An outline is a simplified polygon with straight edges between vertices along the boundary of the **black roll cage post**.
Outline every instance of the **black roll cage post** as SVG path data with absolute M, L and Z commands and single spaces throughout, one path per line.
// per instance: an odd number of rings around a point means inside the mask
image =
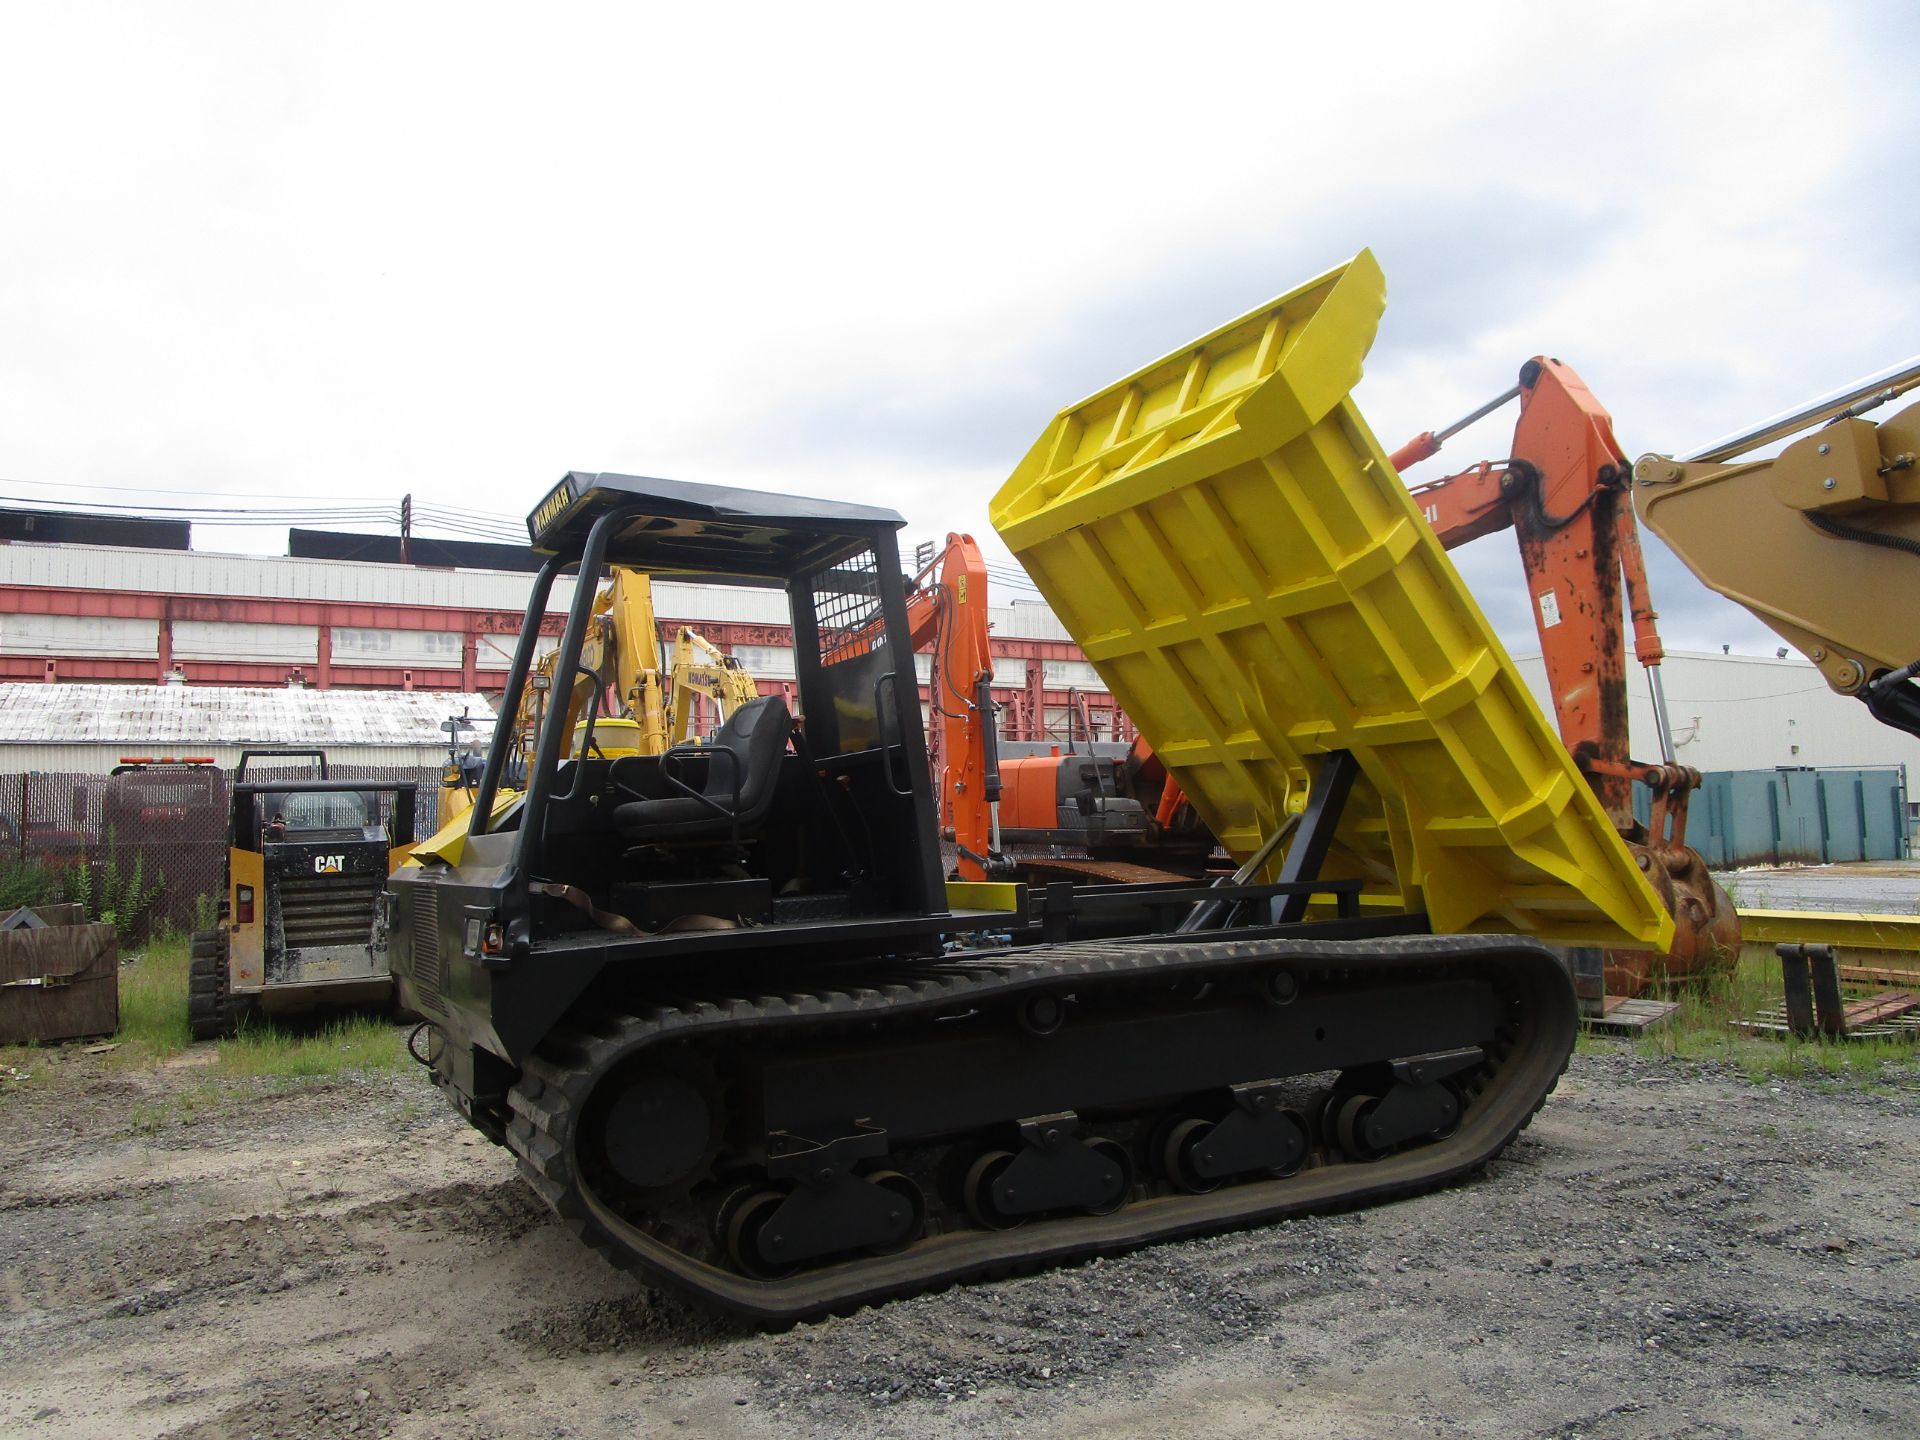
M 637 505 L 614 509 L 596 519 L 578 562 L 559 554 L 550 557 L 536 576 L 500 710 L 510 723 L 497 725 L 474 801 L 470 835 L 489 834 L 493 810 L 515 731 L 510 718 L 518 714 L 532 672 L 540 628 L 555 579 L 577 565 L 576 582 L 535 753 L 528 766 L 527 786 L 510 866 L 509 889 L 515 891 L 539 862 L 546 814 L 564 741 L 567 715 L 609 541 L 615 531 L 642 513 Z M 518 939 L 527 939 L 525 912 L 517 918 Z

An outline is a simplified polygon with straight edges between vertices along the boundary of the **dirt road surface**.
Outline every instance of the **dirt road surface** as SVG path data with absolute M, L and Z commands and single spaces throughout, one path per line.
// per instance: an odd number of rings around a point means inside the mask
M 1711 1066 L 1613 1055 L 1581 1056 L 1530 1131 L 1476 1183 L 1391 1206 L 1156 1248 L 1114 1261 L 916 1299 L 773 1336 L 745 1332 L 648 1292 L 596 1259 L 539 1208 L 500 1152 L 457 1123 L 423 1081 L 393 1077 L 294 1089 L 207 1086 L 189 1071 L 75 1073 L 0 1095 L 0 1434 L 43 1437 L 836 1436 L 1913 1436 L 1920 1417 L 1920 1078 L 1878 1094 L 1751 1081 Z

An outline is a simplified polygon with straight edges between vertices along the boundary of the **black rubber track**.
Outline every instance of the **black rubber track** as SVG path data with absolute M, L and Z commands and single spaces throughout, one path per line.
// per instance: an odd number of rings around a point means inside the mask
M 190 1037 L 195 1040 L 208 1040 L 228 1037 L 235 1033 L 235 1018 L 228 985 L 228 939 L 225 930 L 194 931 L 190 943 L 188 1013 Z
M 831 988 L 755 996 L 684 997 L 630 1014 L 576 1012 L 531 1056 L 509 1098 L 512 1114 L 506 1137 L 524 1177 L 569 1227 L 614 1263 L 761 1324 L 779 1324 L 853 1310 L 885 1299 L 1117 1253 L 1151 1243 L 1416 1194 L 1473 1172 L 1502 1151 L 1537 1112 L 1565 1068 L 1578 1023 L 1570 980 L 1554 953 L 1532 942 L 1501 937 L 1447 936 L 1349 942 L 1258 940 L 1187 943 L 1087 942 L 996 953 L 991 956 L 837 977 Z M 1108 1215 L 1045 1219 L 1008 1231 L 963 1231 L 931 1237 L 896 1255 L 848 1258 L 778 1280 L 755 1280 L 668 1248 L 603 1204 L 580 1179 L 573 1156 L 574 1127 L 599 1076 L 643 1047 L 674 1040 L 784 1034 L 993 1005 L 1033 989 L 1167 978 L 1202 980 L 1282 963 L 1306 977 L 1337 974 L 1346 985 L 1361 976 L 1387 994 L 1399 979 L 1432 979 L 1437 970 L 1497 971 L 1514 997 L 1509 1051 L 1496 1057 L 1453 1136 L 1372 1162 L 1316 1165 L 1290 1177 L 1232 1185 L 1205 1194 L 1153 1196 Z

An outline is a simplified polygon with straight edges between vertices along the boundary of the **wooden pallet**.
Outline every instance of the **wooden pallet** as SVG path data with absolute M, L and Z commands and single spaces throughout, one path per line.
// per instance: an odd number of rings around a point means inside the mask
M 1605 1009 L 1603 1015 L 1583 1017 L 1582 1024 L 1590 1032 L 1632 1035 L 1646 1034 L 1669 1023 L 1680 1007 L 1677 1002 L 1609 995 L 1604 998 Z
M 1895 1038 L 1920 1039 L 1920 991 L 1890 990 L 1845 1002 L 1842 1008 L 1843 1026 L 1841 1035 L 1830 1038 L 1852 1039 Z M 1730 1022 L 1732 1027 L 1754 1035 L 1785 1036 L 1795 1033 L 1783 1006 L 1758 1012 L 1753 1018 Z
M 1902 988 L 1920 989 L 1920 959 L 1902 964 L 1843 963 L 1837 968 L 1840 981 L 1855 984 Z

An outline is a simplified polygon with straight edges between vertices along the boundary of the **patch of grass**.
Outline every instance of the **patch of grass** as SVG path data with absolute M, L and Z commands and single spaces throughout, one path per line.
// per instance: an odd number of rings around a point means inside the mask
M 211 1078 L 273 1078 L 298 1082 L 356 1072 L 395 1072 L 409 1068 L 404 1029 L 377 1015 L 343 1015 L 318 1022 L 302 1019 L 286 1023 L 256 1018 L 235 1038 L 214 1042 L 217 1056 L 205 1073 Z M 120 970 L 120 1028 L 112 1038 L 118 1048 L 99 1059 L 110 1069 L 148 1069 L 188 1050 L 191 1043 L 187 1013 L 189 945 L 185 936 L 167 935 L 156 939 Z M 79 1070 L 92 1069 L 91 1058 L 59 1046 L 0 1047 L 0 1080 L 9 1085 L 46 1083 L 64 1073 L 72 1061 L 88 1060 Z M 134 1129 L 146 1134 L 213 1104 L 218 1089 L 200 1086 L 134 1108 Z
M 170 935 L 157 939 L 120 972 L 120 1029 L 113 1038 L 122 1046 L 113 1057 L 118 1064 L 139 1066 L 153 1064 L 183 1051 L 190 1042 L 186 1004 L 189 946 L 185 936 Z
M 216 1073 L 226 1076 L 267 1076 L 288 1079 L 324 1078 L 351 1072 L 399 1072 L 412 1065 L 406 1049 L 404 1029 L 383 1018 L 361 1015 L 331 1019 L 317 1026 L 286 1029 L 268 1022 L 249 1023 L 235 1039 L 220 1041 Z
M 223 1077 L 323 1078 L 353 1071 L 392 1071 L 407 1065 L 404 1031 L 383 1018 L 369 1015 L 340 1016 L 318 1023 L 299 1019 L 285 1024 L 264 1018 L 250 1021 L 237 1037 L 216 1042 L 218 1057 L 210 1072 Z M 147 1064 L 184 1051 L 190 1043 L 187 1021 L 188 944 L 183 937 L 171 937 L 152 946 L 141 959 L 121 971 L 122 1030 L 115 1038 L 122 1042 L 123 1063 Z
M 172 1125 L 190 1123 L 206 1114 L 234 1104 L 234 1100 L 227 1087 L 213 1081 L 203 1081 L 196 1085 L 135 1102 L 127 1111 L 129 1128 L 136 1134 L 150 1136 Z
M 1779 963 L 1768 947 L 1750 947 L 1732 973 L 1705 984 L 1687 987 L 1666 998 L 1678 1000 L 1681 1008 L 1667 1026 L 1633 1042 L 1641 1055 L 1724 1060 L 1756 1084 L 1779 1078 L 1817 1078 L 1849 1089 L 1890 1086 L 1910 1090 L 1916 1085 L 1912 1068 L 1920 1056 L 1913 1042 L 1900 1039 L 1838 1041 L 1754 1038 L 1733 1029 L 1729 1022 L 1781 1004 L 1782 986 Z

